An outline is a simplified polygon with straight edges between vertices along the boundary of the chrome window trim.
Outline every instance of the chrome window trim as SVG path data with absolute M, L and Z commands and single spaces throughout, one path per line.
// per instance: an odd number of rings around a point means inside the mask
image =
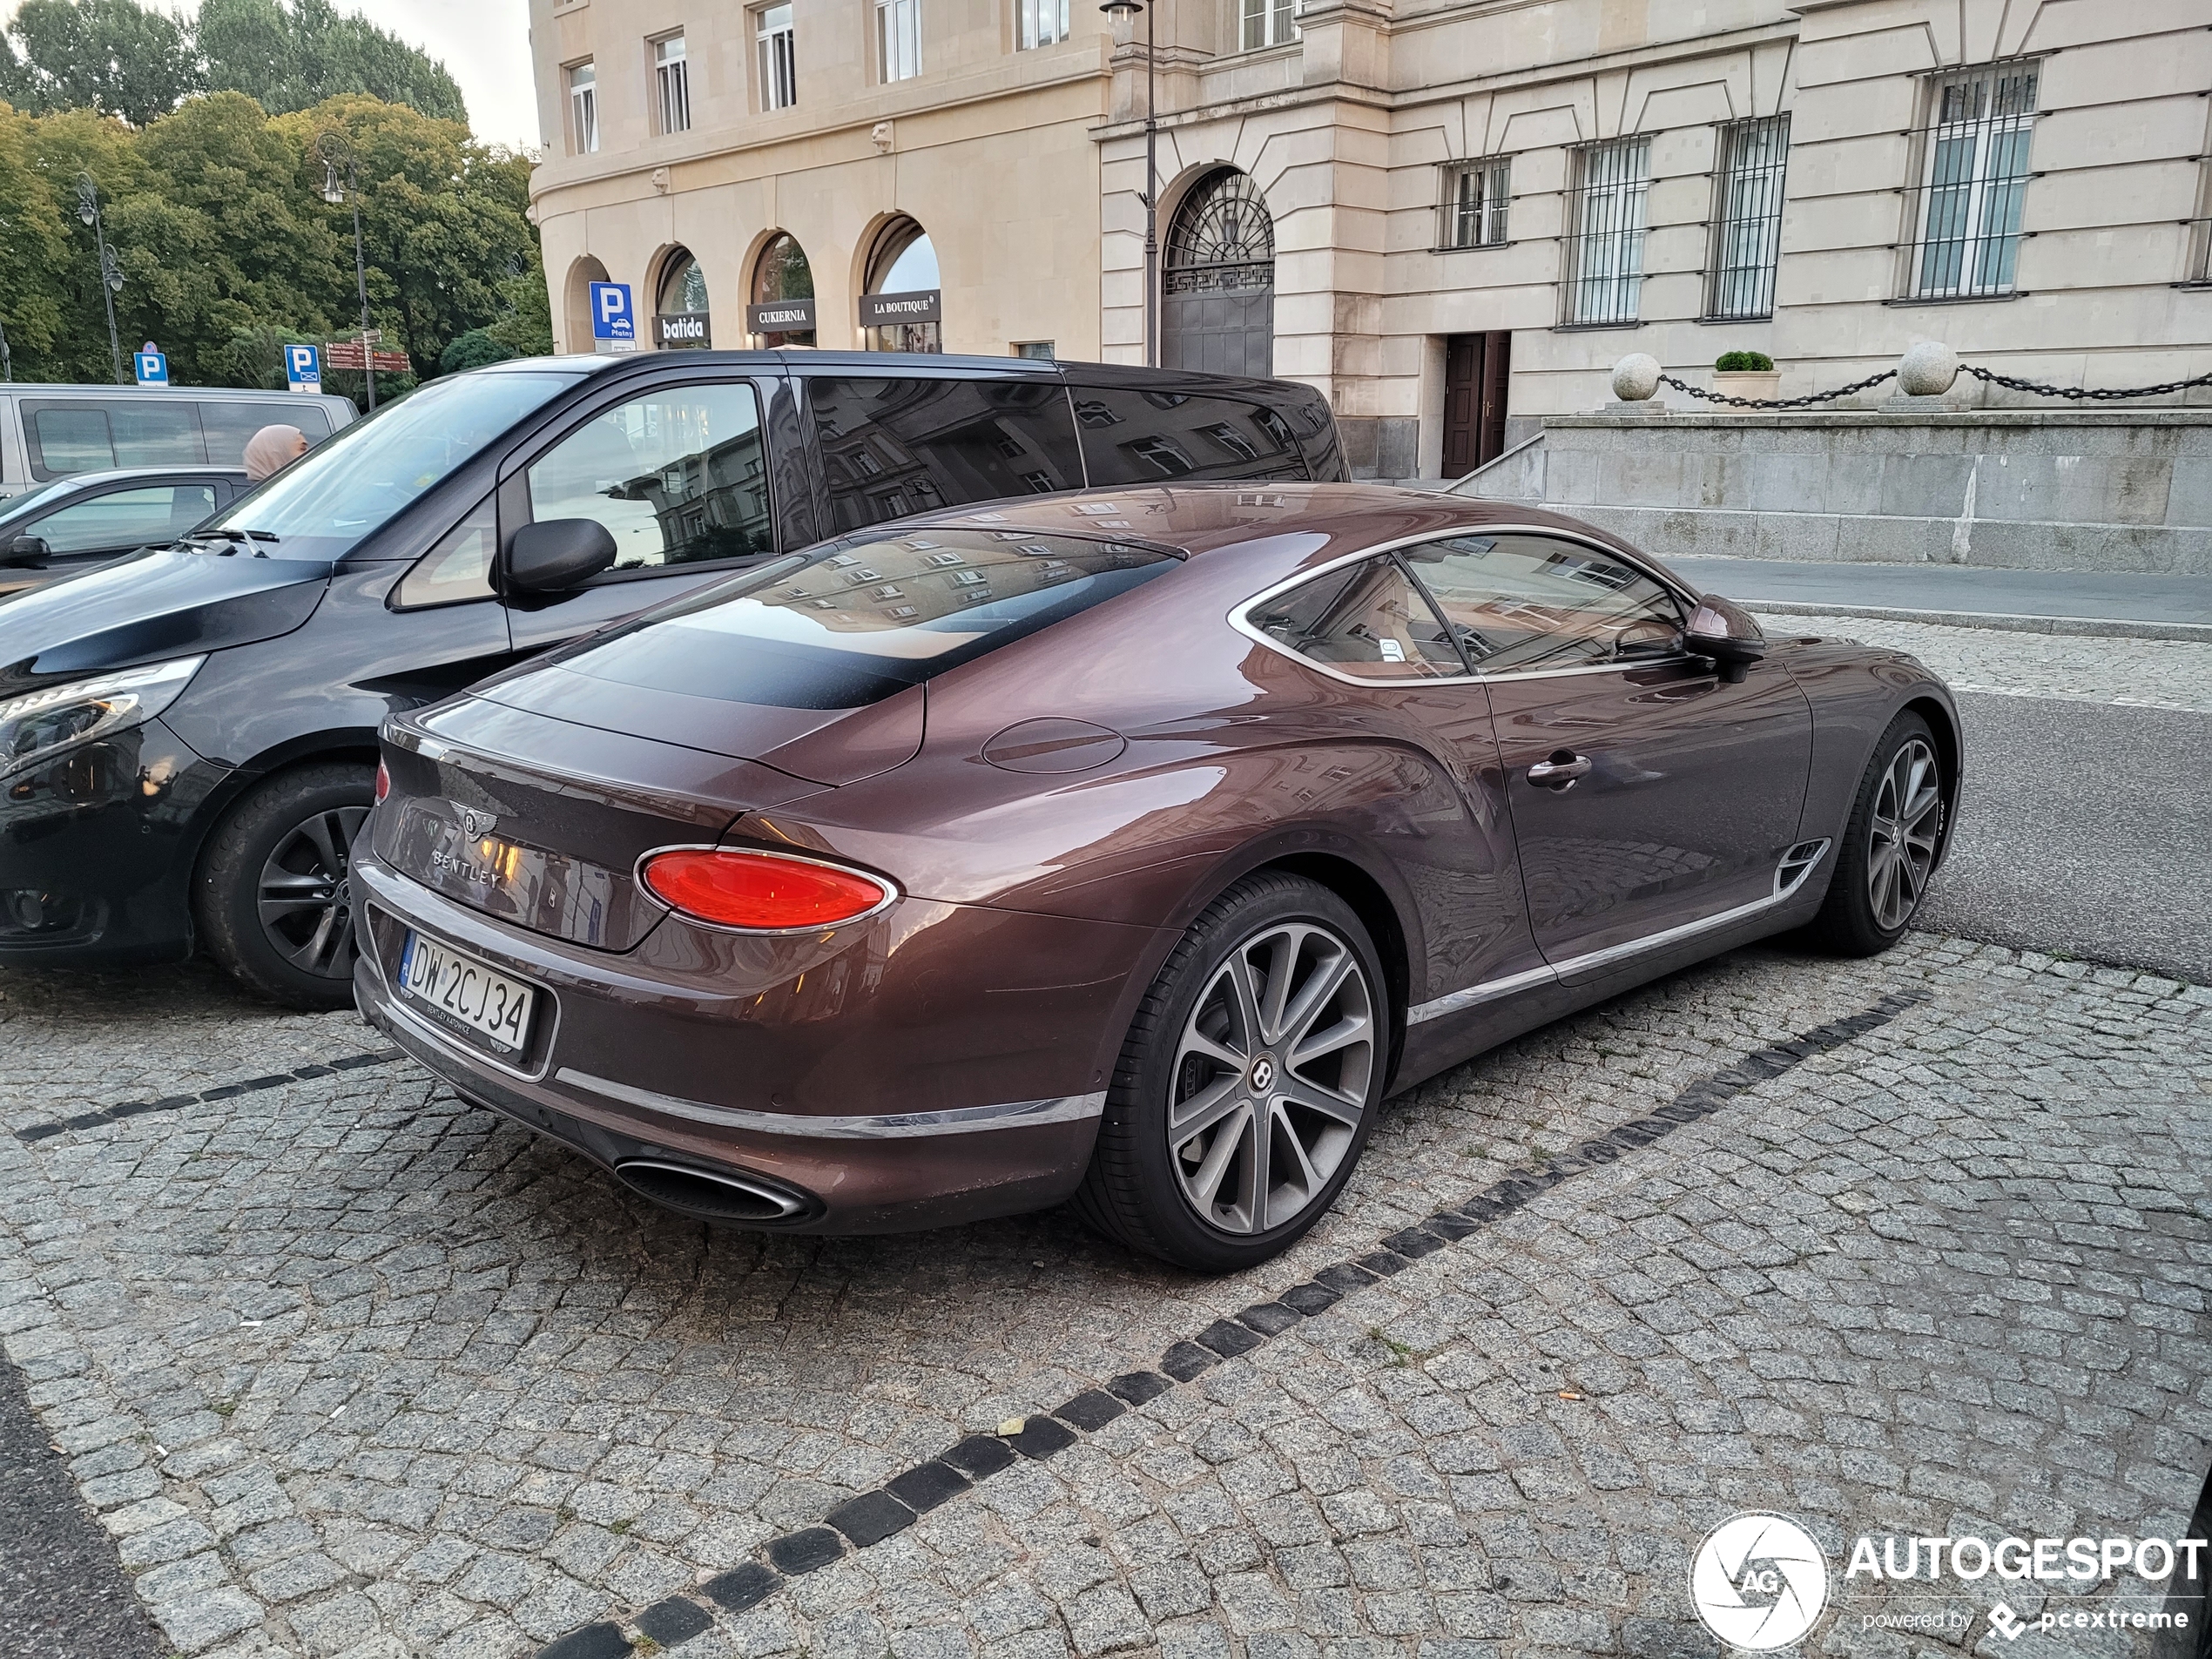
M 1697 660 L 1696 653 L 1683 652 L 1622 663 L 1580 665 L 1568 668 L 1476 671 L 1414 678 L 1383 679 L 1356 677 L 1307 658 L 1279 642 L 1251 623 L 1249 612 L 1272 599 L 1344 567 L 1458 535 L 1515 534 L 1540 536 L 1577 543 L 1602 555 L 1622 560 L 1677 600 L 1685 609 L 1684 629 L 1701 597 L 1640 557 L 1589 536 L 1548 525 L 1521 523 L 1481 523 L 1453 530 L 1432 530 L 1385 541 L 1307 568 L 1258 592 L 1231 608 L 1225 619 L 1233 629 L 1256 643 L 1312 671 L 1342 683 L 1372 689 L 1455 685 L 1625 671 L 1678 664 Z
M 553 1074 L 556 1083 L 672 1117 L 763 1133 L 832 1139 L 911 1138 L 1081 1121 L 1102 1116 L 1107 1092 L 930 1111 L 859 1116 L 812 1116 L 719 1106 L 643 1089 L 564 1067 Z
M 1621 944 L 1569 958 L 1553 964 L 1466 988 L 1407 1009 L 1408 1028 L 1523 990 L 1611 965 L 1750 918 L 1794 898 L 1824 860 L 1832 843 L 1825 839 L 1795 844 L 1778 860 L 1771 894 Z M 1805 854 L 1808 846 L 1817 846 L 1819 851 Z
M 840 928 L 852 927 L 883 914 L 904 895 L 893 879 L 858 866 L 805 853 L 767 847 L 691 843 L 659 846 L 639 854 L 632 865 L 632 880 L 641 898 L 662 909 L 664 918 L 677 916 L 687 924 L 743 937 L 766 938 L 827 934 Z M 885 897 L 870 908 L 837 921 L 782 928 L 748 927 L 718 922 L 673 906 L 645 880 L 645 866 L 655 858 L 675 852 L 701 852 L 737 856 L 771 858 L 812 865 L 862 879 L 883 889 Z

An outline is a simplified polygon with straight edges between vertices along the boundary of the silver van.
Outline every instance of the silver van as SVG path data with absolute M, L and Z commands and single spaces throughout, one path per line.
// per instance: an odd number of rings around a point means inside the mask
M 0 382 L 0 498 L 71 474 L 121 468 L 240 468 L 244 446 L 257 430 L 272 424 L 293 424 L 314 444 L 357 417 L 354 406 L 345 396 L 204 388 L 167 388 Z

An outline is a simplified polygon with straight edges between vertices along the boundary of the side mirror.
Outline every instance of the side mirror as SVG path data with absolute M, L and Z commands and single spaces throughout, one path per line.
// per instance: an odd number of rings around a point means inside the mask
M 0 563 L 9 565 L 31 563 L 49 556 L 51 550 L 47 543 L 38 536 L 24 534 L 13 536 L 0 551 Z
M 570 590 L 613 564 L 617 556 L 617 544 L 604 525 L 593 519 L 571 518 L 547 521 L 523 527 L 516 533 L 502 561 L 502 591 L 512 594 L 549 594 Z
M 1764 657 L 1767 644 L 1757 623 L 1746 610 L 1716 595 L 1703 596 L 1684 634 L 1685 648 L 1692 653 L 1711 658 L 1718 666 L 1723 681 L 1737 684 L 1745 678 L 1749 666 Z

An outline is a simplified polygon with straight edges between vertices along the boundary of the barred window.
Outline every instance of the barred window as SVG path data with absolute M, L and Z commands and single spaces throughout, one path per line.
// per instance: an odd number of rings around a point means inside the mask
M 1019 0 L 1017 50 L 1028 50 L 1067 40 L 1070 31 L 1070 0 Z
M 1631 137 L 1578 146 L 1571 153 L 1563 319 L 1569 325 L 1629 323 L 1637 320 L 1647 219 L 1646 206 L 1650 181 L 1649 138 Z
M 1918 133 L 1918 182 L 1912 190 L 1905 292 L 1913 298 L 1948 298 L 2006 293 L 2013 290 L 2039 81 L 2039 63 L 2023 58 L 1989 64 L 1930 78 L 1926 124 Z
M 792 3 L 786 0 L 782 3 L 759 7 L 753 12 L 759 62 L 761 108 L 765 111 L 791 108 L 796 105 L 795 41 Z
M 664 134 L 680 133 L 691 128 L 685 37 L 679 33 L 652 41 L 660 132 Z
M 1784 114 L 1729 124 L 1718 129 L 1711 243 L 1708 264 L 1706 315 L 1714 319 L 1755 319 L 1772 316 L 1779 236 L 1785 189 L 1791 118 Z
M 1242 47 L 1247 51 L 1289 44 L 1300 37 L 1296 17 L 1297 0 L 1242 0 Z
M 1459 249 L 1503 245 L 1507 241 L 1508 206 L 1510 199 L 1510 158 L 1492 158 L 1445 165 L 1443 215 L 1439 246 Z

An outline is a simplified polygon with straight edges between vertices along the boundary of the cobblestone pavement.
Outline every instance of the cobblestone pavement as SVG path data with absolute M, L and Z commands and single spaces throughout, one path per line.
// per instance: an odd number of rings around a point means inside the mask
M 694 1659 L 744 1654 L 1710 1654 L 1683 1595 L 1687 1550 L 1726 1514 L 1770 1507 L 1804 1517 L 1833 1554 L 1858 1531 L 2177 1534 L 2212 1450 L 2212 1206 L 2201 1170 L 2212 1116 L 2212 992 L 2149 976 L 1918 935 L 1884 959 L 1844 964 L 1770 948 L 1738 953 L 1519 1041 L 1393 1103 L 1339 1210 L 1290 1257 L 1250 1276 L 1201 1282 L 1119 1253 L 1056 1213 L 916 1238 L 813 1241 L 709 1231 L 643 1206 L 571 1155 L 454 1099 L 403 1062 L 323 1069 L 380 1046 L 355 1020 L 268 1015 L 196 968 L 114 978 L 1 977 L 0 1339 L 165 1639 L 179 1654 L 400 1656 L 620 1655 L 633 1634 Z M 1820 1651 L 1905 1656 L 1906 1642 L 1858 1622 L 1897 1607 L 1860 1586 L 1816 1638 Z M 2042 1653 L 2125 1653 L 2127 1636 L 2040 1637 Z M 1405 1231 L 1487 1190 L 1514 1197 Z
M 1761 610 L 1760 625 L 1770 637 L 1804 633 L 1908 651 L 1947 679 L 1955 691 L 2040 698 L 2212 713 L 2212 644 L 2190 641 L 2023 633 L 1884 618 L 1796 615 Z

